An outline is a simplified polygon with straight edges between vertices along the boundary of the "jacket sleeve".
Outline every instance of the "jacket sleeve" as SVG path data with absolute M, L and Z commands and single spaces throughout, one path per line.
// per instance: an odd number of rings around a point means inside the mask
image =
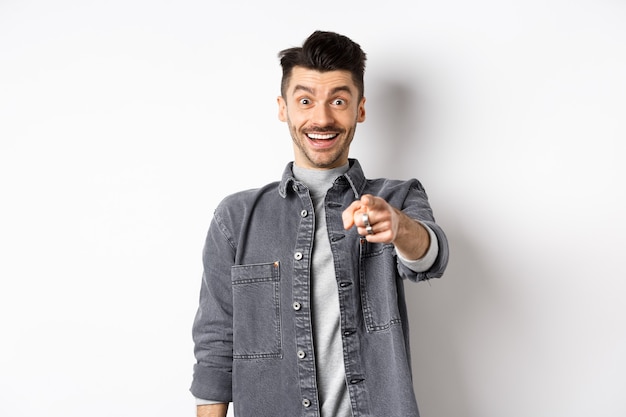
M 194 366 L 193 379 L 190 391 L 196 398 L 207 399 L 222 402 L 232 402 L 233 322 L 231 271 L 235 252 L 234 246 L 216 214 L 213 219 L 208 232 L 203 252 L 203 272 L 199 300 L 199 304 L 193 324 L 192 332 L 196 362 Z
M 447 237 L 443 230 L 435 221 L 426 192 L 419 181 L 413 180 L 405 199 L 402 209 L 404 213 L 427 226 L 431 232 L 435 234 L 438 247 L 437 256 L 430 268 L 424 271 L 418 272 L 413 271 L 400 261 L 398 263 L 399 273 L 404 277 L 412 281 L 420 281 L 435 278 L 440 278 L 443 274 L 447 266 L 449 255 L 449 249 Z

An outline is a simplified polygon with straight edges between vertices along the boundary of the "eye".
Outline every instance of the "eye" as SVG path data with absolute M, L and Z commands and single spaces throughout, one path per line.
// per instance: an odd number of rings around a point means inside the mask
M 302 105 L 308 105 L 310 104 L 310 100 L 307 98 L 303 98 L 299 100 L 299 103 Z
M 340 106 L 345 105 L 345 100 L 341 99 L 334 99 L 332 103 L 333 105 Z

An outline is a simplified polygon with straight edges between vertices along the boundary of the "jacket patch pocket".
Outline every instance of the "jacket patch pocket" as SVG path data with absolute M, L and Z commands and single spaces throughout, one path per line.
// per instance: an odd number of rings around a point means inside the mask
M 388 245 L 365 243 L 366 249 L 361 251 L 360 268 L 361 294 L 365 324 L 368 332 L 373 332 L 387 330 L 393 325 L 401 323 L 398 305 L 398 293 L 396 283 L 397 272 L 396 259 L 393 255 L 394 245 Z
M 279 262 L 272 263 L 235 266 L 231 268 L 231 272 L 233 295 L 233 358 L 240 359 L 276 358 L 282 355 L 281 325 L 280 316 L 280 283 Z

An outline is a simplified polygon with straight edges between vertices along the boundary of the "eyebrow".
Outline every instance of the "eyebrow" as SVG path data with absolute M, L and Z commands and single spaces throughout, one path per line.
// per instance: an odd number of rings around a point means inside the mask
M 340 86 L 336 87 L 331 90 L 331 95 L 334 95 L 340 92 L 346 92 L 352 95 L 352 92 L 350 88 L 346 85 L 347 86 Z M 303 85 L 298 84 L 294 88 L 293 93 L 295 93 L 299 91 L 303 91 L 307 92 L 311 94 L 314 94 L 314 89 L 311 88 Z

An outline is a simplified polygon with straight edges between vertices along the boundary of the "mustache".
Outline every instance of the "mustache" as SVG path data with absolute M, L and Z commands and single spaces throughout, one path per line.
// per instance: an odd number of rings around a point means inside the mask
M 308 127 L 307 129 L 303 129 L 305 133 L 343 133 L 343 129 L 333 125 L 328 125 L 330 126 L 316 126 Z

